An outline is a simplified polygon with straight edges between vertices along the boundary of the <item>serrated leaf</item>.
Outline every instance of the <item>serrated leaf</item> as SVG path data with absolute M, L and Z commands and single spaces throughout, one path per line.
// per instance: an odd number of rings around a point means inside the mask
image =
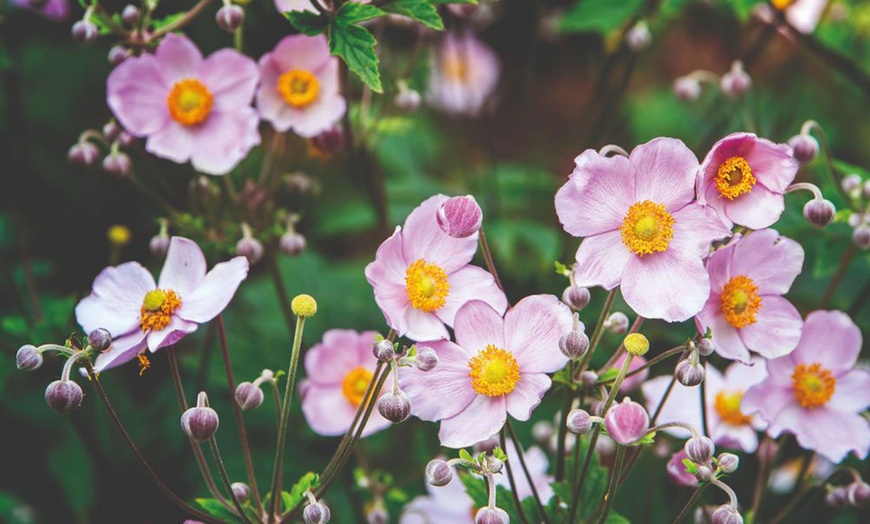
M 326 32 L 329 25 L 329 19 L 322 15 L 308 11 L 289 11 L 282 14 L 299 32 L 308 36 L 315 36 Z
M 335 22 L 340 25 L 349 26 L 386 15 L 385 11 L 373 5 L 354 2 L 345 2 L 335 14 Z
M 435 6 L 428 0 L 396 0 L 380 7 L 385 11 L 410 18 L 434 30 L 444 30 L 443 22 Z
M 355 74 L 369 87 L 375 92 L 382 93 L 383 89 L 378 68 L 378 59 L 375 49 L 376 41 L 373 35 L 366 29 L 357 25 L 346 25 L 334 22 L 330 24 L 328 34 L 329 45 L 331 54 L 340 57 L 347 65 L 350 70 Z
M 626 23 L 631 16 L 639 9 L 644 0 L 622 0 L 618 1 L 608 0 L 582 0 L 569 10 L 561 20 L 560 29 L 564 32 L 593 32 L 606 33 L 615 29 Z
M 282 500 L 286 511 L 289 511 L 296 507 L 301 501 L 306 491 L 316 488 L 319 483 L 319 475 L 316 473 L 308 472 L 299 479 L 294 485 L 289 493 L 285 492 L 282 493 Z

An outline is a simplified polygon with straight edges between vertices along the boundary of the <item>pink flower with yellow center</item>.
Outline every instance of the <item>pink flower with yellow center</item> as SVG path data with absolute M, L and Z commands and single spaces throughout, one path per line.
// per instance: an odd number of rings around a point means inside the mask
M 787 144 L 777 144 L 750 133 L 732 133 L 716 143 L 703 161 L 697 183 L 698 203 L 715 209 L 726 225 L 738 224 L 753 229 L 760 229 L 768 227 L 777 221 L 784 210 L 784 192 L 794 179 L 799 166 Z
M 556 212 L 565 230 L 572 235 L 585 237 L 576 254 L 575 283 L 580 286 L 600 286 L 610 290 L 620 285 L 624 300 L 640 315 L 672 322 L 686 320 L 701 310 L 710 293 L 710 282 L 702 260 L 708 255 L 711 242 L 729 235 L 729 231 L 710 209 L 706 209 L 694 203 L 694 183 L 698 168 L 697 157 L 678 139 L 658 138 L 634 148 L 628 158 L 621 156 L 605 157 L 592 150 L 585 151 L 575 159 L 575 168 L 567 183 L 560 188 L 555 197 Z
M 496 54 L 487 46 L 470 33 L 466 32 L 458 34 L 450 33 L 446 34 L 440 45 L 433 54 L 427 97 L 428 103 L 444 112 L 454 114 L 465 114 L 473 116 L 479 114 L 496 87 L 500 76 L 500 65 Z
M 375 260 L 365 268 L 366 278 L 373 287 L 376 301 L 390 326 L 401 336 L 406 336 L 414 340 L 435 340 L 448 338 L 446 326 L 453 326 L 456 313 L 462 305 L 473 299 L 484 301 L 501 313 L 506 309 L 508 300 L 487 271 L 469 264 L 477 249 L 478 232 L 463 238 L 452 238 L 442 230 L 437 221 L 437 210 L 448 197 L 437 195 L 426 200 L 409 215 L 403 227 L 397 227 L 395 233 L 379 247 Z
M 551 381 L 547 374 L 562 368 L 568 361 L 558 348 L 559 338 L 574 327 L 570 309 L 553 295 L 535 295 L 523 299 L 503 316 L 486 303 L 478 300 L 469 301 L 457 312 L 454 327 L 455 343 L 444 340 L 424 343 L 438 353 L 439 365 L 426 373 L 415 369 L 404 370 L 400 375 L 400 384 L 412 401 L 412 414 L 424 420 L 441 422 L 439 436 L 442 446 L 454 448 L 466 447 L 489 438 L 503 427 L 508 415 L 525 422 L 550 387 Z
M 743 411 L 757 414 L 769 423 L 768 434 L 775 438 L 784 432 L 793 433 L 801 447 L 815 451 L 835 463 L 839 463 L 851 450 L 860 458 L 865 458 L 870 448 L 870 423 L 861 415 L 870 405 L 870 371 L 854 368 L 862 346 L 862 338 L 860 330 L 845 313 L 837 311 L 814 311 L 807 316 L 799 343 L 790 355 L 766 361 L 769 378 L 748 390 L 743 399 Z
M 781 236 L 773 229 L 764 229 L 734 240 L 727 246 L 713 253 L 707 261 L 707 269 L 710 276 L 712 291 L 706 305 L 694 319 L 701 334 L 711 330 L 716 352 L 727 358 L 748 363 L 751 350 L 766 358 L 776 358 L 791 352 L 799 341 L 803 322 L 800 314 L 792 304 L 783 297 L 801 271 L 804 255 L 802 247 L 795 241 Z
M 345 98 L 340 94 L 338 58 L 330 56 L 329 47 L 325 36 L 310 37 L 303 35 L 287 36 L 279 42 L 273 51 L 264 55 L 259 62 L 261 81 L 257 96 L 257 106 L 262 118 L 270 122 L 276 130 L 283 132 L 291 129 L 302 137 L 312 137 L 330 129 L 342 118 L 346 109 Z
M 175 343 L 218 315 L 228 305 L 240 283 L 247 277 L 248 263 L 244 257 L 237 257 L 217 265 L 208 272 L 204 255 L 194 241 L 181 237 L 172 237 L 158 282 L 154 281 L 152 274 L 137 262 L 129 262 L 105 269 L 96 277 L 90 294 L 80 301 L 75 310 L 78 323 L 88 332 L 98 328 L 107 328 L 113 339 L 111 347 L 97 356 L 94 367 L 98 371 L 116 367 L 138 356 L 143 370 L 149 365 L 145 350 L 152 352 Z
M 373 376 L 377 362 L 371 350 L 377 334 L 372 331 L 360 332 L 344 329 L 332 329 L 325 332 L 322 341 L 306 351 L 304 363 L 307 378 L 300 382 L 299 391 L 302 398 L 302 411 L 310 427 L 319 435 L 329 436 L 343 435 L 349 428 L 364 397 L 365 392 Z M 366 436 L 388 427 L 391 423 L 380 415 L 377 409 L 373 411 L 361 435 Z
M 257 113 L 250 105 L 258 79 L 256 64 L 249 58 L 232 49 L 222 49 L 204 59 L 195 45 L 185 37 L 168 33 L 153 53 L 127 59 L 113 70 L 107 80 L 107 101 L 116 118 L 132 136 L 147 137 L 146 149 L 151 153 L 178 163 L 190 162 L 197 171 L 212 175 L 222 175 L 232 170 L 260 140 Z

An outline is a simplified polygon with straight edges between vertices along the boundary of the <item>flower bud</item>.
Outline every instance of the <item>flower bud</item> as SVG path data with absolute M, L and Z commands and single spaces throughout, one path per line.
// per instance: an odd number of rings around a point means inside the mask
M 563 292 L 562 297 L 563 302 L 576 311 L 580 311 L 588 305 L 591 299 L 590 291 L 586 287 L 578 286 L 567 286 Z
M 866 506 L 870 500 L 870 486 L 867 482 L 854 482 L 847 487 L 847 498 L 850 505 L 858 508 L 862 508 Z
M 591 389 L 597 386 L 597 384 L 599 377 L 597 373 L 588 369 L 580 374 L 580 381 L 583 386 L 588 389 Z
M 680 383 L 685 386 L 690 387 L 696 386 L 702 383 L 705 377 L 705 371 L 704 366 L 697 362 L 693 363 L 690 359 L 683 359 L 676 365 L 675 376 Z
M 246 483 L 240 482 L 233 482 L 231 486 L 233 497 L 241 503 L 247 501 L 250 496 L 251 492 L 250 487 Z
M 870 246 L 870 226 L 863 224 L 857 227 L 853 230 L 852 237 L 854 244 L 863 250 L 867 250 Z
M 256 408 L 260 406 L 264 399 L 264 394 L 262 390 L 251 382 L 246 381 L 239 384 L 238 385 L 235 392 L 235 399 L 242 410 L 248 410 Z
M 136 138 L 129 133 L 125 131 L 121 131 L 118 136 L 117 140 L 120 145 L 125 148 L 130 147 L 135 144 Z
M 684 450 L 688 458 L 697 464 L 707 464 L 711 459 L 715 451 L 715 447 L 713 441 L 709 438 L 705 436 L 697 436 L 687 440 L 684 446 Z
M 304 318 L 311 318 L 317 313 L 317 302 L 313 297 L 307 294 L 299 294 L 291 302 L 291 311 L 297 316 Z
M 567 357 L 571 359 L 576 359 L 581 357 L 587 352 L 590 343 L 588 338 L 585 333 L 579 333 L 575 331 L 570 331 L 561 337 L 558 344 L 561 352 Z
M 870 199 L 870 179 L 863 184 L 862 192 L 865 199 Z
M 279 243 L 279 249 L 287 255 L 293 257 L 300 255 L 305 249 L 307 245 L 307 242 L 304 236 L 294 231 L 288 231 L 281 236 Z
M 345 146 L 344 132 L 340 126 L 336 126 L 310 139 L 312 145 L 318 150 L 326 154 L 335 154 L 343 150 Z
M 76 382 L 69 380 L 57 380 L 48 385 L 45 391 L 45 399 L 47 404 L 56 412 L 60 414 L 66 415 L 77 409 L 81 404 L 83 397 L 83 392 L 80 386 Z
M 722 505 L 714 511 L 711 519 L 713 524 L 743 524 L 743 519 L 737 510 L 737 509 L 729 505 Z
M 129 57 L 127 49 L 121 45 L 115 45 L 110 48 L 107 57 L 108 62 L 113 66 L 117 66 L 123 62 Z
M 262 258 L 264 251 L 263 244 L 257 239 L 251 236 L 246 236 L 239 240 L 236 245 L 236 254 L 247 258 L 249 263 L 252 265 L 256 263 Z
M 170 241 L 170 237 L 165 234 L 158 234 L 151 238 L 149 243 L 150 253 L 156 258 L 161 259 L 165 257 L 169 247 Z
M 436 215 L 437 221 L 442 231 L 448 235 L 455 238 L 465 238 L 477 233 L 482 224 L 482 212 L 480 207 L 473 196 L 467 195 L 468 196 L 453 197 L 444 201 L 438 209 Z
M 503 510 L 497 507 L 491 506 L 487 506 L 478 510 L 475 515 L 474 522 L 476 524 L 509 524 L 510 520 L 509 515 Z
M 827 505 L 835 509 L 841 509 L 850 505 L 848 494 L 848 487 L 844 486 L 836 486 L 829 490 L 824 499 Z
M 711 339 L 707 338 L 702 338 L 697 342 L 696 346 L 699 354 L 703 356 L 707 356 L 711 355 L 714 351 L 715 347 Z
M 537 421 L 532 427 L 532 435 L 535 441 L 542 443 L 547 443 L 553 435 L 553 427 L 549 422 L 545 421 Z
M 684 76 L 685 77 L 680 77 L 675 80 L 672 87 L 674 94 L 680 99 L 684 101 L 694 101 L 698 99 L 701 93 L 701 87 L 700 82 L 692 77 Z
M 637 333 L 631 333 L 624 338 L 623 345 L 628 353 L 635 356 L 643 356 L 649 351 L 649 340 L 643 334 Z
M 122 129 L 114 120 L 112 120 L 103 125 L 102 130 L 103 137 L 108 141 L 113 141 L 121 133 Z
M 504 462 L 492 455 L 488 455 L 486 458 L 487 468 L 491 473 L 495 474 L 500 473 L 504 466 Z
M 623 334 L 627 332 L 629 324 L 629 319 L 623 312 L 616 312 L 611 314 L 605 322 L 605 326 L 608 331 L 613 334 Z
M 711 480 L 714 476 L 713 471 L 709 466 L 701 464 L 703 465 L 698 465 L 695 471 L 695 477 L 698 481 L 702 482 L 706 482 Z
M 30 371 L 38 369 L 43 364 L 43 357 L 37 350 L 36 346 L 29 344 L 27 344 L 20 347 L 16 354 L 16 363 L 17 369 L 21 370 Z
M 836 213 L 836 209 L 831 201 L 824 199 L 812 199 L 806 203 L 803 209 L 803 213 L 806 220 L 811 224 L 820 228 L 824 228 L 832 222 Z
M 417 110 L 421 104 L 421 96 L 419 92 L 406 86 L 402 86 L 394 99 L 394 104 L 399 110 L 407 112 L 413 112 Z
M 388 339 L 384 339 L 373 344 L 373 354 L 377 360 L 384 363 L 388 363 L 394 359 L 396 355 L 395 354 L 394 344 Z
M 325 524 L 329 522 L 331 517 L 331 513 L 328 507 L 321 500 L 305 507 L 303 511 L 303 520 L 304 524 Z
M 734 473 L 738 469 L 739 463 L 739 458 L 737 455 L 730 453 L 721 453 L 718 458 L 718 465 L 720 470 L 724 473 L 729 474 Z
M 129 25 L 134 25 L 139 21 L 140 17 L 140 12 L 139 8 L 133 5 L 128 5 L 123 8 L 121 14 L 121 18 L 123 22 Z
M 846 193 L 851 193 L 857 189 L 861 185 L 862 181 L 861 177 L 859 175 L 852 173 L 854 174 L 849 174 L 842 178 L 841 182 L 841 186 Z
M 850 227 L 854 228 L 861 224 L 864 220 L 864 216 L 859 213 L 851 213 L 848 218 L 847 222 Z
M 97 328 L 90 332 L 88 336 L 88 344 L 94 349 L 101 352 L 106 350 L 112 345 L 112 337 L 110 332 L 104 328 Z
M 197 405 L 186 410 L 181 417 L 181 426 L 184 432 L 191 438 L 198 441 L 204 441 L 212 437 L 218 428 L 219 424 L 219 418 L 216 411 L 208 406 L 208 400 L 205 392 L 200 392 L 198 396 Z
M 439 487 L 447 484 L 453 479 L 453 470 L 446 461 L 438 459 L 434 459 L 427 464 L 425 471 L 427 482 L 432 485 Z
M 112 152 L 103 159 L 102 168 L 107 173 L 120 177 L 126 176 L 130 173 L 132 165 L 130 157 L 126 154 L 122 152 Z
M 568 414 L 566 421 L 567 429 L 573 433 L 578 434 L 584 434 L 590 431 L 592 424 L 591 418 L 588 412 L 582 409 L 572 409 Z
M 751 77 L 744 71 L 741 61 L 736 61 L 732 63 L 731 70 L 722 76 L 720 80 L 720 86 L 724 94 L 729 98 L 735 99 L 740 97 L 748 91 L 752 84 Z
M 71 31 L 73 39 L 81 43 L 87 44 L 92 42 L 98 37 L 98 28 L 92 22 L 85 20 L 79 20 L 73 24 Z
M 224 30 L 231 33 L 237 30 L 243 24 L 245 15 L 243 7 L 233 4 L 229 4 L 221 7 L 216 14 L 216 22 L 219 27 Z
M 389 524 L 389 514 L 386 509 L 381 505 L 377 505 L 373 507 L 366 511 L 366 518 L 367 524 Z
M 649 425 L 649 418 L 648 414 L 642 405 L 632 401 L 626 397 L 623 401 L 610 407 L 605 416 L 605 426 L 610 437 L 619 444 L 627 445 L 641 439 L 645 435 Z
M 411 402 L 409 397 L 401 390 L 396 393 L 388 392 L 381 396 L 378 402 L 377 407 L 380 414 L 385 418 L 394 423 L 400 423 L 409 417 L 411 409 Z
M 626 45 L 633 51 L 638 52 L 648 48 L 652 40 L 652 36 L 646 23 L 642 21 L 640 21 L 627 31 L 625 37 Z
M 819 148 L 819 143 L 813 136 L 805 134 L 801 134 L 792 137 L 787 143 L 791 147 L 794 158 L 801 163 L 809 163 L 818 154 Z
M 90 142 L 85 141 L 77 143 L 70 148 L 67 155 L 67 158 L 70 163 L 84 167 L 91 167 L 95 165 L 100 156 L 100 152 L 97 146 Z
M 439 362 L 439 358 L 433 348 L 426 346 L 417 348 L 416 356 L 416 367 L 420 370 L 425 372 L 430 371 L 436 367 Z

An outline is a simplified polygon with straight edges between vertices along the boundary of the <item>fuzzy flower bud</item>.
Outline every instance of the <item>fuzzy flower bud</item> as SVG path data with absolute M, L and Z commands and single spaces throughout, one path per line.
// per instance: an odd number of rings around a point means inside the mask
M 486 458 L 487 469 L 494 474 L 501 472 L 504 466 L 504 462 L 493 456 L 489 454 Z
M 74 40 L 85 44 L 93 42 L 98 37 L 98 29 L 95 24 L 87 20 L 79 20 L 72 25 L 71 34 Z
M 849 504 L 857 508 L 864 508 L 870 501 L 870 486 L 867 482 L 854 482 L 847 487 L 847 497 Z
M 709 466 L 701 464 L 703 465 L 698 465 L 695 471 L 695 477 L 698 481 L 703 482 L 709 481 L 713 478 L 714 474 L 713 470 Z
M 77 409 L 81 404 L 83 397 L 83 392 L 80 386 L 76 382 L 69 380 L 57 380 L 48 385 L 45 391 L 45 399 L 47 404 L 56 412 L 60 414 L 66 415 Z
M 480 207 L 473 196 L 467 195 L 468 196 L 453 197 L 444 201 L 438 209 L 436 215 L 437 221 L 442 231 L 452 237 L 457 238 L 465 238 L 477 233 L 482 224 L 482 212 Z
M 425 372 L 430 371 L 436 367 L 439 362 L 439 358 L 433 348 L 426 346 L 417 348 L 416 356 L 416 367 L 420 370 Z
M 701 86 L 699 81 L 689 76 L 683 76 L 685 77 L 680 77 L 675 80 L 672 87 L 674 94 L 680 99 L 684 101 L 693 101 L 698 99 L 701 93 Z
M 578 434 L 584 434 L 590 431 L 592 424 L 591 418 L 588 412 L 582 409 L 572 409 L 568 414 L 566 421 L 567 429 L 573 433 Z
M 229 4 L 221 7 L 216 14 L 216 23 L 223 30 L 231 33 L 237 30 L 243 24 L 245 15 L 243 8 L 234 4 Z
M 149 245 L 150 253 L 156 258 L 161 259 L 165 257 L 169 247 L 170 237 L 165 234 L 158 234 L 151 238 Z
M 132 167 L 132 163 L 130 157 L 125 153 L 119 151 L 117 152 L 112 152 L 103 159 L 102 168 L 105 172 L 119 177 L 123 177 L 129 174 Z
M 567 286 L 563 292 L 562 297 L 563 302 L 576 311 L 580 311 L 588 305 L 591 299 L 590 291 L 586 287 L 578 286 Z
M 549 422 L 545 421 L 537 421 L 532 427 L 532 435 L 535 441 L 542 443 L 546 443 L 550 440 L 553 435 L 553 427 Z
M 711 519 L 713 524 L 743 524 L 743 519 L 737 510 L 737 509 L 729 505 L 722 505 L 714 511 Z
M 417 110 L 421 104 L 422 98 L 419 92 L 404 85 L 401 85 L 398 93 L 394 99 L 394 104 L 399 110 L 407 112 L 413 112 Z
M 853 230 L 852 237 L 854 244 L 863 250 L 867 250 L 870 246 L 870 226 L 865 224 L 861 224 Z
M 293 313 L 298 316 L 304 318 L 311 318 L 317 313 L 317 302 L 313 297 L 307 294 L 299 294 L 291 302 L 291 308 Z
M 844 486 L 838 486 L 831 489 L 825 496 L 825 501 L 827 505 L 835 509 L 841 509 L 850 505 L 848 498 L 848 488 Z
M 101 129 L 103 136 L 107 141 L 111 141 L 118 137 L 122 130 L 118 123 L 112 120 L 103 125 L 102 130 Z
M 690 387 L 696 386 L 702 383 L 705 377 L 705 371 L 704 366 L 697 362 L 693 363 L 690 359 L 683 359 L 676 365 L 675 376 L 680 383 L 685 386 Z
M 629 319 L 623 312 L 616 312 L 611 314 L 605 322 L 604 326 L 611 334 L 623 334 L 627 332 L 629 324 Z
M 366 511 L 366 522 L 369 524 L 389 524 L 390 520 L 389 518 L 389 514 L 386 509 L 381 504 L 380 506 L 376 505 L 377 506 L 372 507 Z
M 625 38 L 626 45 L 633 51 L 638 52 L 648 48 L 652 40 L 652 36 L 647 25 L 644 21 L 640 21 L 627 31 Z
M 95 165 L 100 156 L 100 152 L 97 146 L 93 143 L 84 141 L 85 142 L 80 142 L 72 146 L 67 153 L 67 158 L 70 163 L 84 167 L 91 167 Z
M 625 398 L 622 403 L 614 404 L 607 412 L 605 418 L 605 426 L 610 437 L 619 444 L 627 445 L 640 439 L 645 435 L 649 425 L 649 416 L 643 406 L 638 403 L 632 401 L 628 398 Z
M 264 399 L 264 394 L 262 390 L 251 382 L 246 381 L 238 384 L 235 393 L 235 399 L 242 410 L 248 410 L 256 408 L 260 406 Z
M 218 428 L 219 424 L 219 418 L 216 411 L 208 406 L 208 399 L 205 392 L 200 392 L 197 401 L 197 405 L 186 410 L 181 417 L 181 426 L 184 432 L 191 438 L 198 441 L 204 441 L 212 437 Z
M 286 255 L 293 257 L 300 255 L 305 249 L 307 245 L 307 242 L 304 236 L 294 231 L 288 231 L 281 236 L 279 243 L 279 247 Z
M 345 146 L 345 141 L 343 129 L 339 126 L 332 127 L 333 128 L 323 132 L 316 136 L 310 139 L 312 145 L 318 150 L 326 154 L 335 154 L 343 150 Z
M 112 345 L 112 337 L 110 332 L 104 328 L 96 328 L 88 334 L 88 344 L 94 349 L 101 352 L 106 350 Z
M 736 61 L 732 63 L 731 70 L 722 76 L 720 82 L 720 86 L 724 94 L 729 98 L 739 98 L 747 92 L 751 86 L 751 77 L 744 71 L 741 61 Z
M 477 511 L 474 520 L 474 524 L 509 524 L 510 520 L 509 515 L 503 510 L 497 507 L 486 506 Z
M 582 357 L 587 352 L 590 343 L 588 338 L 585 333 L 579 333 L 575 331 L 570 331 L 561 337 L 558 344 L 561 352 L 568 358 L 575 359 Z
M 812 135 L 801 134 L 792 137 L 787 143 L 791 147 L 794 158 L 801 163 L 809 163 L 818 154 L 819 148 L 819 143 Z
M 453 471 L 446 461 L 438 459 L 434 459 L 427 464 L 425 471 L 427 482 L 432 485 L 439 487 L 447 484 L 453 479 Z
M 246 483 L 240 482 L 233 482 L 231 486 L 233 497 L 241 503 L 247 501 L 250 496 L 251 492 L 250 487 Z
M 331 513 L 328 507 L 321 500 L 305 507 L 303 511 L 303 520 L 304 524 L 325 524 L 329 522 L 331 517 Z
M 236 245 L 236 254 L 247 258 L 249 263 L 253 265 L 259 261 L 262 257 L 264 252 L 264 246 L 260 241 L 252 236 L 245 236 L 238 241 Z
M 115 45 L 110 48 L 107 57 L 108 62 L 113 66 L 117 66 L 123 62 L 127 59 L 129 55 L 127 50 L 124 46 L 120 45 Z
M 833 221 L 836 211 L 834 204 L 828 200 L 824 199 L 812 199 L 806 203 L 803 209 L 803 213 L 806 220 L 813 225 L 820 228 L 824 228 Z
M 38 369 L 43 364 L 43 358 L 34 345 L 28 344 L 20 347 L 16 354 L 16 363 L 17 369 L 21 370 L 30 371 Z
M 861 185 L 862 181 L 860 175 L 852 173 L 853 174 L 849 174 L 842 178 L 841 182 L 841 186 L 845 192 L 850 193 L 854 191 Z
M 707 356 L 711 355 L 714 351 L 715 347 L 711 339 L 707 338 L 703 338 L 698 341 L 696 346 L 699 354 L 703 356 Z
M 597 386 L 597 384 L 599 377 L 597 373 L 590 370 L 588 370 L 581 373 L 580 377 L 580 381 L 583 386 L 588 389 L 591 389 Z
M 684 446 L 684 451 L 689 459 L 698 464 L 707 464 L 711 459 L 715 451 L 715 447 L 713 441 L 709 438 L 705 436 L 697 436 L 687 440 Z
M 400 423 L 409 417 L 411 409 L 411 402 L 409 397 L 402 391 L 395 392 L 397 393 L 388 392 L 381 396 L 377 403 L 378 412 L 385 418 L 394 423 Z
M 631 333 L 625 337 L 623 344 L 628 353 L 635 356 L 643 356 L 649 351 L 649 340 L 643 335 L 639 333 Z
M 723 453 L 718 456 L 718 461 L 719 469 L 724 473 L 729 474 L 734 473 L 738 469 L 739 463 L 739 458 L 737 455 L 730 453 Z
M 389 339 L 384 339 L 373 344 L 373 354 L 377 360 L 384 363 L 388 363 L 394 359 L 396 355 L 393 343 Z
M 129 25 L 134 25 L 139 21 L 140 17 L 140 12 L 139 8 L 133 5 L 128 5 L 123 8 L 121 14 L 121 18 L 123 22 Z

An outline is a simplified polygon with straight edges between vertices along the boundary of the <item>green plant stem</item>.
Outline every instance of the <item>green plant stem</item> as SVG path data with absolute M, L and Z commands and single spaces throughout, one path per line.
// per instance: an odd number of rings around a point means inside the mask
M 558 430 L 556 459 L 555 464 L 554 480 L 557 482 L 564 480 L 565 468 L 565 458 L 567 431 L 567 417 L 572 405 L 573 395 L 571 389 L 565 388 L 564 393 L 564 397 L 560 413 L 560 422 Z
M 856 254 L 857 246 L 851 242 L 844 252 L 840 260 L 837 270 L 825 291 L 820 302 L 819 308 L 822 309 L 826 308 L 833 296 L 840 283 L 845 275 L 849 265 Z
M 707 398 L 706 391 L 706 380 L 702 380 L 700 384 L 699 390 L 700 400 L 701 414 L 702 424 L 702 429 L 704 436 L 710 436 L 710 432 L 709 428 L 706 398 Z
M 617 293 L 617 288 L 613 288 L 609 293 L 606 299 L 592 336 L 590 340 L 590 345 L 589 349 L 580 362 L 579 368 L 577 372 L 579 374 L 586 370 L 592 357 L 594 352 L 598 345 L 603 335 L 603 327 L 604 323 L 608 317 Z
M 240 518 L 246 523 L 251 523 L 251 522 L 241 505 L 239 501 L 235 496 L 232 490 L 232 486 L 230 478 L 228 474 L 217 445 L 216 439 L 214 435 L 208 439 L 212 452 L 213 456 L 218 468 L 218 470 L 224 483 L 226 488 L 230 494 L 230 498 Z
M 549 519 L 546 513 L 545 508 L 527 466 L 524 458 L 524 454 L 521 443 L 517 437 L 513 429 L 509 419 L 508 418 L 505 425 L 516 450 L 517 457 L 519 461 L 522 470 L 530 487 L 535 501 L 541 513 L 543 522 L 549 524 Z
M 479 242 L 482 254 L 483 254 L 487 268 L 493 277 L 496 284 L 503 292 L 504 289 L 495 266 L 491 251 L 487 241 L 483 226 L 479 230 Z
M 522 503 L 518 493 L 514 473 L 509 461 L 505 463 L 506 475 L 507 476 L 513 500 L 521 520 L 524 524 L 528 524 L 528 519 L 526 516 L 522 507 Z M 506 447 L 505 429 L 503 427 L 499 434 L 500 444 L 501 448 L 505 451 Z M 495 497 L 495 486 L 489 486 L 491 491 L 489 499 L 492 504 Z
M 626 451 L 626 446 L 617 445 L 617 449 L 615 461 L 610 474 L 610 479 L 608 489 L 604 499 L 604 507 L 598 520 L 598 524 L 604 524 L 611 510 L 612 506 L 618 487 L 618 481 Z
M 669 358 L 675 355 L 682 354 L 685 350 L 685 345 L 681 345 L 667 350 L 647 362 L 641 366 L 628 372 L 625 378 L 628 378 L 640 373 Z M 612 383 L 615 378 L 608 380 L 599 380 L 596 384 L 605 385 Z
M 671 524 L 679 524 L 685 517 L 698 501 L 704 489 L 710 484 L 704 483 L 698 486 L 690 498 L 675 518 Z
M 172 22 L 153 32 L 148 41 L 152 41 L 161 37 L 164 35 L 177 30 L 181 28 L 190 22 L 198 16 L 210 2 L 212 0 L 201 0 L 183 15 Z
M 821 144 L 827 172 L 832 181 L 835 188 L 842 200 L 844 205 L 849 207 L 857 212 L 861 212 L 861 209 L 849 195 L 843 187 L 841 178 L 834 167 L 829 143 L 825 131 L 818 122 L 812 120 L 805 123 L 803 127 L 808 131 L 813 128 L 817 133 Z

